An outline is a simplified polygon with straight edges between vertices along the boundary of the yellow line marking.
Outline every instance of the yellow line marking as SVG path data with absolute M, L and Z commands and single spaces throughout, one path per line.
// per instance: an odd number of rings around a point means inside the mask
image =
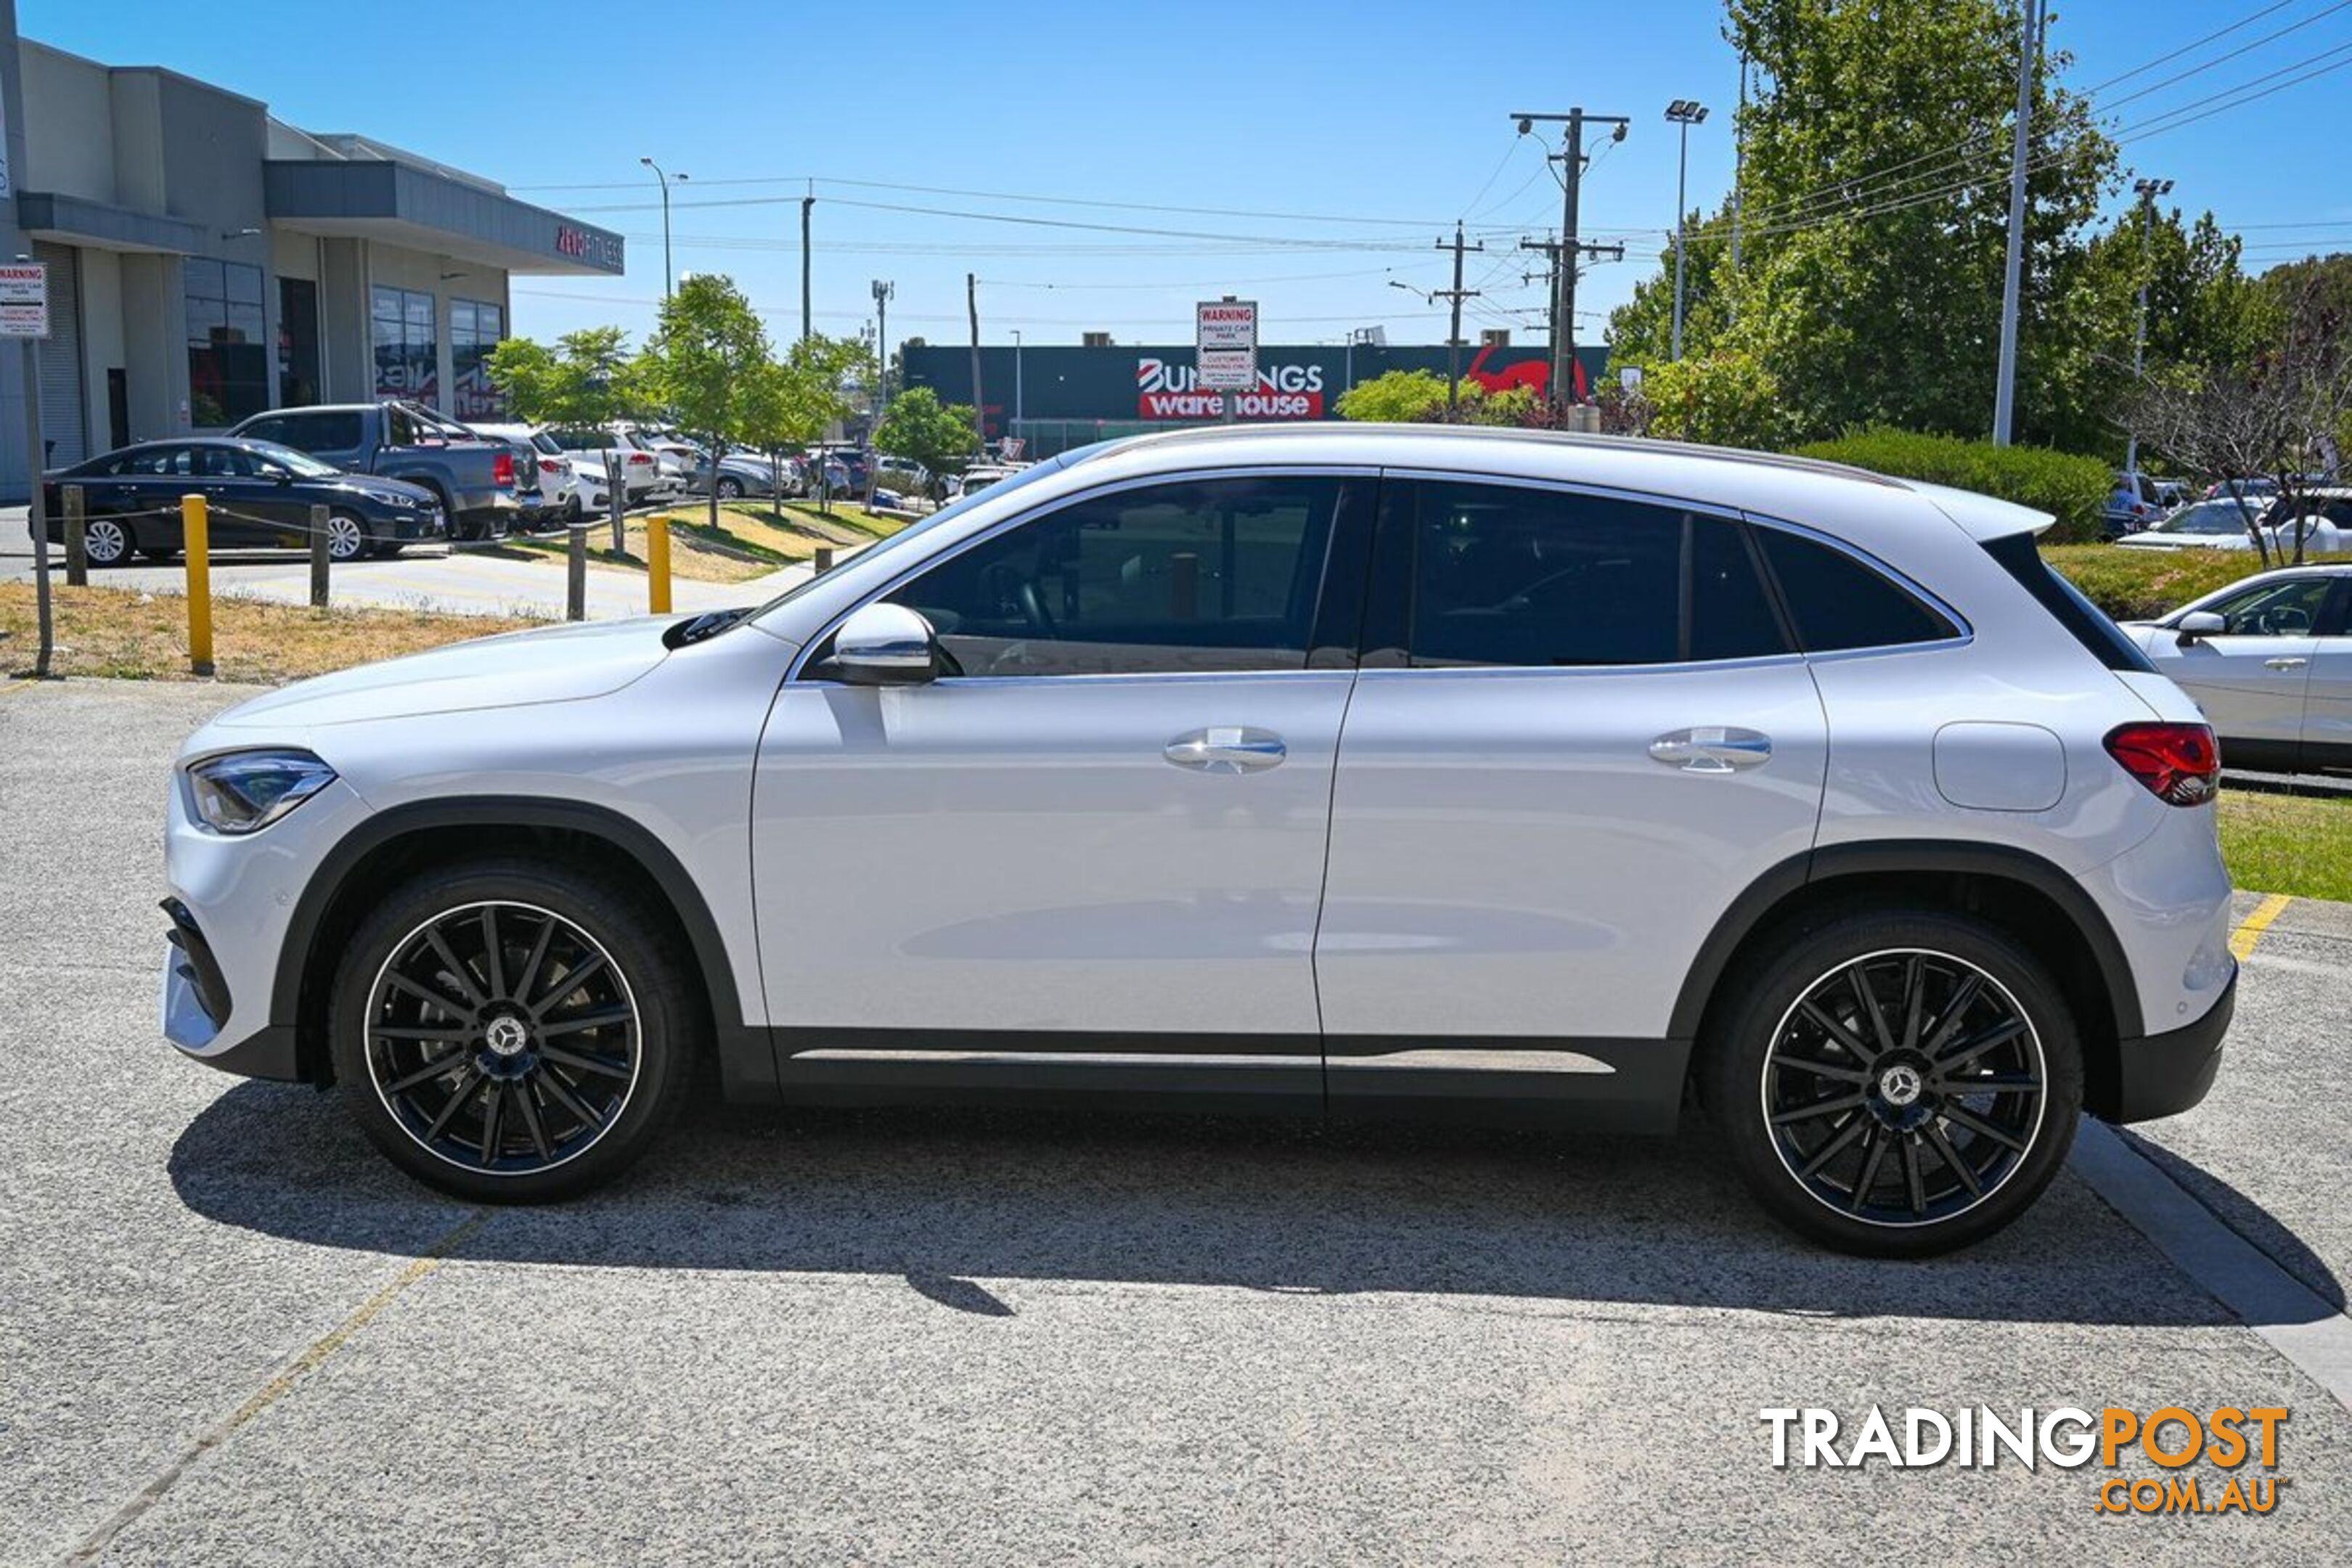
M 2252 955 L 2262 936 L 2293 900 L 2291 896 L 2273 894 L 2266 897 L 2234 931 L 2229 940 L 2229 948 L 2234 957 L 2242 963 Z
M 110 1519 L 83 1541 L 65 1560 L 69 1565 L 94 1563 L 118 1535 L 157 1503 L 196 1460 L 223 1443 L 323 1364 L 363 1327 L 388 1308 L 400 1294 L 434 1272 L 486 1225 L 490 1211 L 478 1208 L 334 1328 L 308 1347 L 223 1422 L 204 1433 Z
M 12 679 L 4 686 L 0 686 L 0 697 L 12 695 L 19 691 L 32 689 L 42 683 L 35 679 L 28 678 L 20 679 Z

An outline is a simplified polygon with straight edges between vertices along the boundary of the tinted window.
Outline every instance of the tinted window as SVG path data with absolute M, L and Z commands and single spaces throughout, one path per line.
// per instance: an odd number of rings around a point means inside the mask
M 1886 647 L 1940 640 L 1958 634 L 1948 619 L 1858 559 L 1830 546 L 1769 526 L 1755 531 L 1779 584 L 1801 647 L 1811 652 Z
M 2224 616 L 2227 632 L 2215 635 L 2291 636 L 2312 634 L 2318 626 L 2333 580 L 2323 575 L 2277 581 L 2253 585 L 2203 607 Z
M 1307 664 L 1316 600 L 1339 489 L 1335 479 L 1299 477 L 1223 479 L 1149 487 L 1084 500 L 1022 524 L 941 563 L 887 596 L 925 615 L 963 675 L 1030 676 L 1152 672 L 1300 669 Z
M 1423 667 L 1633 665 L 1752 657 L 1787 650 L 1737 523 L 1668 508 L 1524 487 L 1431 482 L 1417 488 L 1411 662 Z
M 155 447 L 140 450 L 125 460 L 119 471 L 127 475 L 185 475 L 194 472 L 190 449 L 184 447 Z
M 206 476 L 237 478 L 251 477 L 254 471 L 253 464 L 247 455 L 237 448 L 219 447 L 204 447 L 196 449 L 198 472 Z

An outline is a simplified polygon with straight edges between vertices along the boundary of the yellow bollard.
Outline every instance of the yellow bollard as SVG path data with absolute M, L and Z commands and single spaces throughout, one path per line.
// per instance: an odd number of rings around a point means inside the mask
M 212 625 L 209 583 L 207 501 L 204 496 L 192 494 L 182 498 L 182 515 L 186 567 L 190 661 L 194 674 L 209 677 L 214 674 Z
M 671 574 L 669 540 L 669 517 L 656 514 L 647 521 L 649 611 L 654 614 L 668 614 L 671 609 Z

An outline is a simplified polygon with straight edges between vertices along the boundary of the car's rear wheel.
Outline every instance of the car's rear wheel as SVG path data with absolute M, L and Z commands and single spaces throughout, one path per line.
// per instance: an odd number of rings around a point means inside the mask
M 86 520 L 83 531 L 85 558 L 90 564 L 104 566 L 121 564 L 127 561 L 137 546 L 128 525 L 112 517 L 99 517 Z
M 717 495 L 723 500 L 740 500 L 745 492 L 744 483 L 739 479 L 731 477 L 722 477 L 716 481 Z
M 532 1202 L 566 1198 L 605 1183 L 635 1161 L 679 1109 L 704 1026 L 687 961 L 664 936 L 668 921 L 636 895 L 593 877 L 543 860 L 503 859 L 425 874 L 385 898 L 353 935 L 334 984 L 329 1027 L 338 1088 L 365 1132 L 395 1163 L 427 1184 L 471 1201 Z
M 1700 1066 L 1701 1095 L 1739 1173 L 1773 1215 L 1808 1237 L 1847 1251 L 1883 1256 L 1925 1256 L 1968 1245 L 2002 1228 L 2038 1198 L 2070 1149 L 2083 1093 L 2076 1026 L 2060 989 L 2032 954 L 2001 929 L 1966 916 L 1926 909 L 1853 909 L 1818 917 L 1742 963 L 1725 981 L 1727 1001 L 1712 1019 Z

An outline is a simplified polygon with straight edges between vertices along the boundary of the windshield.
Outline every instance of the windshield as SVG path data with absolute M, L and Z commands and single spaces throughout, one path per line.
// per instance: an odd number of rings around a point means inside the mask
M 2240 535 L 2245 532 L 2244 515 L 2235 500 L 2222 500 L 2198 502 L 2152 526 L 2150 532 L 2187 535 Z
M 1076 447 L 1055 458 L 1041 461 L 989 488 L 984 498 L 992 503 L 1010 491 L 1073 466 L 1121 443 L 1113 441 Z M 980 501 L 982 496 L 969 492 L 896 534 L 861 551 L 856 559 L 860 563 L 879 554 L 896 550 L 961 515 Z M 760 607 L 761 616 L 798 597 L 822 579 L 813 576 Z
M 247 441 L 248 449 L 257 457 L 284 467 L 301 478 L 324 478 L 341 474 L 341 470 L 306 453 L 274 442 L 263 441 Z

